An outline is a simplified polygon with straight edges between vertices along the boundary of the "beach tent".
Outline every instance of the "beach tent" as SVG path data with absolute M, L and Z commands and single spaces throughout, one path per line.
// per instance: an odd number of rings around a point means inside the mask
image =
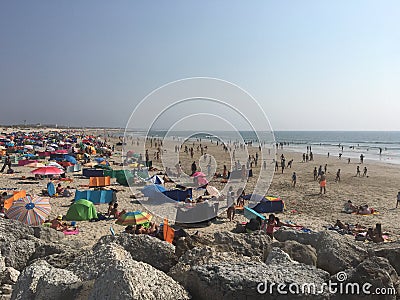
M 267 197 L 263 199 L 251 209 L 259 213 L 266 213 L 283 212 L 284 208 L 284 203 L 279 197 L 275 197 L 267 196 Z
M 82 175 L 85 177 L 103 177 L 104 175 L 104 170 L 100 169 L 84 168 L 82 171 Z
M 156 198 L 160 196 L 160 194 L 161 194 L 167 190 L 163 187 L 164 186 L 152 184 L 145 186 L 142 190 L 142 192 L 145 197 L 154 198 Z
M 192 189 L 190 188 L 185 190 L 176 189 L 172 190 L 168 190 L 163 192 L 162 193 L 171 199 L 172 199 L 176 201 L 185 201 L 185 199 L 189 196 L 191 199 L 192 197 Z
M 95 204 L 100 204 L 109 203 L 114 200 L 116 200 L 116 194 L 114 191 L 110 190 L 83 190 L 85 191 L 76 190 L 74 199 L 76 201 L 80 199 L 83 199 L 88 200 Z
M 75 201 L 70 207 L 66 215 L 66 220 L 71 221 L 82 221 L 94 219 L 97 219 L 97 213 L 93 203 L 90 201 L 84 199 L 80 199 L 80 200 Z
M 164 182 L 163 178 L 158 175 L 154 175 L 147 180 L 151 182 L 154 184 L 164 184 Z
M 115 173 L 116 181 L 120 184 L 124 186 L 128 186 L 133 183 L 133 179 L 134 177 L 130 171 L 120 170 L 116 170 Z

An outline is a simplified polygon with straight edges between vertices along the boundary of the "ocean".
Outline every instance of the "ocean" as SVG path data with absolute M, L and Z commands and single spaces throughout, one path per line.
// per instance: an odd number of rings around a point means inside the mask
M 394 164 L 400 164 L 400 131 L 285 131 L 265 132 L 259 132 L 257 136 L 254 132 L 246 131 L 237 132 L 229 131 L 202 132 L 180 131 L 169 132 L 160 130 L 154 130 L 149 133 L 150 136 L 163 138 L 168 134 L 168 138 L 177 137 L 182 139 L 189 138 L 190 140 L 197 139 L 217 139 L 216 137 L 227 142 L 234 142 L 242 139 L 246 142 L 252 142 L 253 147 L 258 147 L 260 142 L 265 145 L 273 145 L 273 135 L 276 143 L 282 143 L 284 149 L 295 152 L 304 153 L 307 151 L 307 146 L 311 146 L 313 154 L 328 155 L 338 157 L 339 153 L 342 153 L 342 159 L 358 159 L 362 153 L 365 157 L 365 161 L 371 160 Z M 132 132 L 131 135 L 143 135 L 145 132 Z

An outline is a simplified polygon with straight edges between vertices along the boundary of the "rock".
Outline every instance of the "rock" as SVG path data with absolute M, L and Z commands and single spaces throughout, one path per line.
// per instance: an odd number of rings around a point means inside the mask
M 276 247 L 273 247 L 267 257 L 265 261 L 266 264 L 285 264 L 294 263 L 293 261 L 288 254 L 281 249 Z
M 2 255 L 0 250 L 0 284 L 2 281 L 4 276 L 4 272 L 6 268 L 5 262 L 5 258 Z
M 279 295 L 276 289 L 272 289 L 272 295 L 267 290 L 267 293 L 260 293 L 257 288 L 276 285 L 283 283 L 288 284 L 296 284 L 301 285 L 305 283 L 320 286 L 329 278 L 329 273 L 311 266 L 306 265 L 292 261 L 288 255 L 279 248 L 271 249 L 267 264 L 249 257 L 229 252 L 219 252 L 212 248 L 194 248 L 181 257 L 178 264 L 172 268 L 169 274 L 186 288 L 194 299 L 273 299 L 277 298 L 282 299 L 289 299 L 297 297 L 303 298 L 307 295 L 301 294 Z M 325 294 L 319 296 L 320 299 L 327 298 Z
M 315 248 L 317 247 L 317 242 L 320 236 L 320 232 L 309 232 L 309 233 L 297 230 L 282 227 L 274 233 L 274 238 L 280 242 L 284 242 L 289 240 L 293 240 L 298 242 L 298 243 L 306 245 L 310 245 Z
M 13 286 L 10 284 L 2 284 L 0 287 L 0 294 L 6 295 L 10 296 L 12 294 L 13 290 Z
M 112 242 L 108 244 L 103 243 L 99 243 L 91 250 L 84 251 L 72 262 L 68 265 L 66 269 L 72 272 L 80 277 L 84 281 L 94 280 L 107 270 L 108 266 L 118 261 L 124 260 L 131 259 L 131 255 L 120 245 Z
M 189 236 L 188 234 L 188 236 L 180 238 L 176 241 L 175 250 L 175 254 L 177 258 L 181 257 L 185 252 L 194 248 L 197 247 L 201 248 L 206 246 L 210 246 L 214 245 L 214 241 L 210 238 L 207 236 L 193 235 Z
M 331 231 L 327 230 L 316 233 L 306 233 L 290 229 L 281 229 L 275 232 L 274 236 L 278 241 L 283 242 L 289 240 L 293 240 L 305 245 L 310 245 L 316 249 L 317 257 L 317 267 L 327 271 L 332 274 L 334 274 L 340 271 L 348 268 L 357 266 L 360 262 L 368 256 L 366 250 L 360 247 L 354 242 L 354 238 L 339 234 L 335 231 Z
M 270 247 L 271 240 L 264 232 L 244 233 L 220 232 L 216 232 L 214 235 L 214 247 L 222 251 L 234 252 L 238 254 L 242 254 L 246 256 L 262 256 L 265 249 Z
M 177 263 L 177 258 L 175 255 L 175 247 L 169 243 L 148 235 L 131 235 L 123 233 L 115 237 L 109 236 L 102 237 L 94 247 L 94 249 L 100 245 L 112 242 L 116 243 L 122 246 L 125 250 L 129 252 L 134 260 L 145 262 L 162 271 L 167 272 Z
M 39 260 L 26 268 L 22 271 L 14 287 L 12 295 L 12 299 L 24 299 L 28 300 L 33 299 L 36 292 L 37 284 L 40 278 L 50 271 L 52 268 L 46 261 Z
M 64 238 L 64 234 L 61 232 L 53 229 L 49 227 L 41 226 L 35 226 L 37 227 L 33 227 L 35 237 L 47 242 L 55 243 L 60 241 Z
M 71 272 L 67 270 L 51 267 L 50 271 L 45 274 L 39 278 L 36 288 L 35 300 L 60 299 L 75 299 L 75 296 L 81 287 L 81 281 L 76 275 Z
M 178 299 L 190 299 L 189 295 L 183 287 L 164 273 L 145 263 L 135 261 L 130 259 L 119 261 L 114 261 L 110 264 L 105 272 L 101 274 L 95 282 L 94 286 L 89 298 L 94 300 L 101 299 Z
M 270 245 L 273 247 L 278 247 L 288 254 L 293 260 L 309 265 L 316 266 L 317 262 L 317 257 L 316 250 L 312 246 L 308 245 L 304 245 L 292 240 L 288 240 L 284 242 L 275 242 Z M 264 251 L 264 261 L 269 254 L 269 251 Z M 271 248 L 265 248 L 268 250 Z
M 327 271 L 331 274 L 334 274 L 340 271 L 353 267 L 355 267 L 369 255 L 366 250 L 357 246 L 353 236 L 351 239 L 334 231 L 327 231 L 320 232 L 320 235 L 316 245 L 317 257 L 317 267 Z
M 374 252 L 376 256 L 380 256 L 386 258 L 387 258 L 390 263 L 395 269 L 398 274 L 400 274 L 400 244 L 399 242 L 395 242 L 393 243 L 374 244 Z
M 396 294 L 400 293 L 399 284 L 399 278 L 397 273 L 393 267 L 392 267 L 387 259 L 380 257 L 372 257 L 363 261 L 355 268 L 345 270 L 331 277 L 332 282 L 343 285 L 343 290 L 346 291 L 346 287 L 349 292 L 344 295 L 339 292 L 333 294 L 331 299 L 347 299 L 354 300 L 362 298 L 363 299 L 396 299 Z M 379 294 L 375 294 L 378 288 L 381 293 Z
M 3 273 L 3 277 L 1 283 L 4 284 L 8 284 L 12 285 L 16 283 L 20 274 L 20 272 L 11 267 L 6 267 Z
M 2 232 L 0 239 L 0 251 L 5 259 L 5 265 L 13 268 L 19 271 L 21 271 L 30 263 L 34 260 L 40 258 L 56 253 L 60 253 L 68 251 L 70 250 L 67 246 L 60 244 L 56 244 L 34 237 L 34 229 L 22 223 L 17 221 L 0 218 L 0 232 Z

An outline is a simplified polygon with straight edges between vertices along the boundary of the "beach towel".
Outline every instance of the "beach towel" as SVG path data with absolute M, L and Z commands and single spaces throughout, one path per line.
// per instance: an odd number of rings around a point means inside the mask
M 79 229 L 77 228 L 73 230 L 65 230 L 63 231 L 64 235 L 75 235 L 79 233 Z

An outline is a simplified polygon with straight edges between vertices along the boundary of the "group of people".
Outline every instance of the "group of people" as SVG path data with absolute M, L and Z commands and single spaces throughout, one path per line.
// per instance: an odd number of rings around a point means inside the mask
M 266 232 L 266 233 L 272 240 L 274 237 L 274 233 L 275 227 L 296 227 L 296 225 L 291 224 L 282 222 L 278 217 L 273 214 L 270 214 L 266 220 L 262 220 L 261 217 L 258 216 L 255 218 L 250 219 L 244 226 L 244 230 L 248 233 L 261 230 Z
M 344 205 L 342 211 L 349 214 L 354 213 L 360 214 L 363 215 L 373 214 L 375 211 L 374 209 L 369 207 L 368 204 L 357 206 L 353 204 L 351 200 L 348 200 Z

